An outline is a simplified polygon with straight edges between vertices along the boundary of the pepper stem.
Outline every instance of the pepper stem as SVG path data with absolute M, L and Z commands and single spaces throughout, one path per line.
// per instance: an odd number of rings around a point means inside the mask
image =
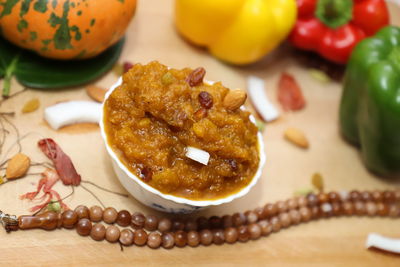
M 400 48 L 399 46 L 395 46 L 389 54 L 388 58 L 389 60 L 398 72 L 400 72 Z
M 352 19 L 353 5 L 353 0 L 318 0 L 315 15 L 323 24 L 330 28 L 334 29 L 344 25 L 348 23 Z

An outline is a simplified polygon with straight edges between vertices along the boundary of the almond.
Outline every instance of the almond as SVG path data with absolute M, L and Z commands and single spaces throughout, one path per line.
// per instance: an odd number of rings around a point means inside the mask
M 247 93 L 241 89 L 234 89 L 236 90 L 231 90 L 225 97 L 223 101 L 223 106 L 227 109 L 233 111 L 237 109 L 244 104 L 247 98 Z
M 285 131 L 284 136 L 287 140 L 300 147 L 306 149 L 309 147 L 309 143 L 306 137 L 302 131 L 298 129 L 294 128 L 289 128 Z
M 33 98 L 25 103 L 22 109 L 22 113 L 29 113 L 34 111 L 38 109 L 40 105 L 40 102 L 38 98 Z
M 86 91 L 89 96 L 94 100 L 101 103 L 102 102 L 104 101 L 105 95 L 107 91 L 107 90 L 101 87 L 94 85 L 90 85 L 86 87 Z
M 22 153 L 18 153 L 9 160 L 6 171 L 6 178 L 9 179 L 15 179 L 21 177 L 26 174 L 30 166 L 30 158 L 24 154 Z

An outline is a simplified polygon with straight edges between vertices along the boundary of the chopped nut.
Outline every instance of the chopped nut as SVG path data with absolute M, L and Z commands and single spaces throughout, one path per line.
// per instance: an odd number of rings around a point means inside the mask
M 101 87 L 94 85 L 90 85 L 86 87 L 86 91 L 89 96 L 94 100 L 101 103 L 102 102 L 104 101 L 105 95 L 107 91 L 107 90 Z
M 284 136 L 286 139 L 299 147 L 303 148 L 305 149 L 309 147 L 309 143 L 306 137 L 302 131 L 298 129 L 294 128 L 289 128 L 285 131 Z
M 203 78 L 204 78 L 206 72 L 204 68 L 200 67 L 198 68 L 197 68 L 189 74 L 189 75 L 186 80 L 188 84 L 192 87 L 199 85 L 203 82 Z
M 6 171 L 6 178 L 9 179 L 15 179 L 21 177 L 26 174 L 30 166 L 30 158 L 24 154 L 20 153 L 18 153 L 13 157 L 9 160 Z
M 197 122 L 198 121 L 206 117 L 207 117 L 207 109 L 203 108 L 201 108 L 195 112 L 194 114 L 194 118 Z
M 324 187 L 323 178 L 321 174 L 319 173 L 314 173 L 312 177 L 312 181 L 311 181 L 313 185 L 319 192 L 323 192 Z
M 38 109 L 40 105 L 40 102 L 38 98 L 33 98 L 25 103 L 22 109 L 22 113 L 29 113 L 34 111 Z
M 168 72 L 165 73 L 161 78 L 161 80 L 162 84 L 166 86 L 173 83 L 175 78 L 174 77 L 172 73 L 168 71 Z
M 223 101 L 223 106 L 227 109 L 231 111 L 233 111 L 239 108 L 244 104 L 247 98 L 247 96 L 246 92 L 240 89 L 234 89 L 236 90 L 231 90 L 225 97 Z

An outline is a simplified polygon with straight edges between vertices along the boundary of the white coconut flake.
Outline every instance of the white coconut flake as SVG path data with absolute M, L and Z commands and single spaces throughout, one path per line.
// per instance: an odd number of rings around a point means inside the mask
M 366 243 L 366 247 L 367 249 L 373 247 L 390 252 L 395 253 L 399 253 L 400 255 L 400 239 L 388 238 L 376 233 L 370 233 L 368 236 Z
M 52 128 L 56 130 L 64 126 L 77 123 L 99 123 L 101 118 L 101 110 L 102 104 L 90 101 L 70 101 L 66 102 L 63 102 L 46 108 L 44 112 L 44 118 Z
M 263 119 L 268 122 L 276 119 L 279 117 L 279 113 L 275 106 L 270 102 L 268 97 L 265 92 L 265 84 L 263 79 L 253 76 L 249 76 L 248 81 L 248 92 L 251 100 L 256 110 Z
M 186 149 L 186 157 L 187 157 L 204 165 L 207 165 L 210 157 L 210 155 L 209 153 L 205 151 L 194 147 L 188 146 Z

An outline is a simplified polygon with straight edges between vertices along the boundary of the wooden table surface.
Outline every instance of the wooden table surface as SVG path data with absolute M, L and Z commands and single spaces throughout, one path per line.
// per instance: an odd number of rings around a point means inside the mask
M 317 171 L 323 175 L 327 190 L 352 190 L 392 189 L 400 184 L 382 180 L 367 172 L 361 162 L 358 151 L 343 141 L 338 132 L 338 107 L 341 89 L 340 84 L 333 82 L 325 84 L 313 79 L 307 70 L 300 66 L 282 50 L 254 65 L 239 68 L 227 65 L 211 57 L 206 51 L 190 46 L 176 34 L 173 23 L 173 0 L 144 0 L 139 3 L 137 13 L 127 32 L 127 41 L 120 61 L 126 61 L 146 63 L 154 59 L 175 68 L 204 66 L 207 71 L 206 79 L 220 81 L 230 88 L 246 88 L 246 79 L 250 74 L 265 78 L 267 94 L 276 105 L 276 90 L 277 80 L 282 70 L 292 73 L 301 85 L 307 102 L 306 109 L 295 113 L 283 113 L 279 120 L 267 125 L 264 134 L 267 162 L 262 178 L 248 195 L 231 203 L 188 216 L 211 215 L 222 215 L 257 207 L 266 203 L 291 197 L 296 190 L 310 186 L 310 176 Z M 130 247 L 121 252 L 119 245 L 96 241 L 79 236 L 73 231 L 63 229 L 49 232 L 39 230 L 21 231 L 9 234 L 0 230 L 0 266 L 65 266 L 174 265 L 243 265 L 308 266 L 312 265 L 347 266 L 400 266 L 400 257 L 367 250 L 364 245 L 368 233 L 375 232 L 394 237 L 400 237 L 399 221 L 387 218 L 354 218 L 335 218 L 302 224 L 258 240 L 228 245 L 192 248 L 188 247 L 168 250 L 162 249 L 153 250 L 146 247 Z M 36 161 L 46 160 L 35 144 L 43 136 L 54 138 L 71 157 L 83 179 L 93 181 L 112 190 L 125 192 L 112 170 L 110 160 L 107 155 L 97 126 L 79 125 L 56 131 L 49 128 L 43 120 L 43 108 L 57 102 L 67 100 L 90 100 L 83 89 L 78 89 L 53 92 L 43 92 L 30 90 L 2 104 L 1 111 L 17 111 L 14 121 L 22 134 L 30 133 L 22 143 L 24 152 Z M 40 176 L 34 175 L 0 186 L 0 209 L 13 214 L 26 214 L 33 204 L 17 198 L 22 194 L 33 190 Z M 133 198 L 123 198 L 91 188 L 106 205 L 121 209 L 160 214 L 142 205 Z M 310 149 L 306 151 L 297 148 L 283 139 L 283 132 L 289 125 L 304 130 L 311 143 Z M 65 202 L 72 208 L 79 204 L 91 205 L 98 204 L 94 198 L 78 186 L 73 196 Z M 29 114 L 21 114 L 22 105 L 33 97 L 38 97 L 42 103 L 39 110 Z M 108 88 L 118 78 L 111 72 L 95 83 Z M 59 182 L 55 188 L 63 195 L 69 194 L 70 190 Z M 15 141 L 15 134 L 10 134 L 6 146 Z M 12 90 L 17 91 L 22 87 L 13 81 Z M 40 171 L 40 167 L 32 168 L 30 172 Z

